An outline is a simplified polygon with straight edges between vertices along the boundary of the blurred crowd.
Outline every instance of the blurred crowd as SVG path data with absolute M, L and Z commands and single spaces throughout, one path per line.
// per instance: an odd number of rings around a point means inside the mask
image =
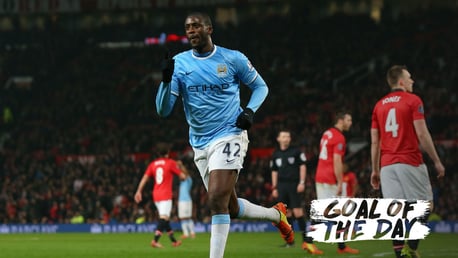
M 192 160 L 182 108 L 178 105 L 170 118 L 159 118 L 155 112 L 154 98 L 159 80 L 159 61 L 164 52 L 165 46 L 121 48 L 103 48 L 98 44 L 101 40 L 142 35 L 152 25 L 140 20 L 119 27 L 113 26 L 77 31 L 51 24 L 45 30 L 0 32 L 0 37 L 19 41 L 33 35 L 34 43 L 25 48 L 15 47 L 5 48 L 0 55 L 0 107 L 2 111 L 0 138 L 0 223 L 71 223 L 73 218 L 82 216 L 86 223 L 134 222 L 140 216 L 150 222 L 157 218 L 149 189 L 144 194 L 144 201 L 137 205 L 133 200 L 134 193 L 148 163 L 154 156 L 154 146 L 162 141 L 170 143 L 176 158 L 181 159 L 193 173 L 194 219 L 207 221 L 210 215 L 206 205 L 206 194 Z M 350 110 L 353 116 L 353 127 L 347 135 L 347 141 L 368 142 L 372 106 L 389 90 L 384 78 L 388 67 L 393 64 L 406 64 L 415 80 L 414 91 L 423 98 L 429 126 L 446 169 L 446 179 L 439 181 L 435 178 L 435 171 L 427 159 L 434 191 L 435 212 L 441 219 L 458 220 L 457 158 L 458 122 L 457 87 L 458 79 L 458 17 L 455 10 L 421 11 L 391 16 L 376 22 L 367 16 L 338 14 L 318 20 L 307 20 L 306 10 L 294 8 L 286 15 L 268 13 L 241 19 L 238 24 L 215 24 L 214 43 L 244 52 L 271 88 L 268 98 L 256 115 L 254 127 L 250 131 L 250 149 L 274 148 L 278 131 L 284 127 L 292 131 L 294 144 L 301 146 L 308 157 L 307 189 L 304 200 L 305 209 L 315 197 L 313 178 L 321 133 L 332 124 L 333 114 L 340 109 Z M 271 198 L 269 157 L 249 155 L 239 178 L 237 189 L 240 196 L 268 207 L 276 202 Z M 379 193 L 370 189 L 370 152 L 367 146 L 346 161 L 358 176 L 360 190 L 357 197 L 376 197 Z M 184 12 L 166 25 L 153 29 L 181 34 Z M 33 82 L 9 83 L 10 77 L 32 75 Z M 188 48 L 180 43 L 171 43 L 166 47 L 174 53 Z M 132 158 L 134 153 L 147 153 L 148 158 Z M 245 103 L 249 92 L 243 89 Z

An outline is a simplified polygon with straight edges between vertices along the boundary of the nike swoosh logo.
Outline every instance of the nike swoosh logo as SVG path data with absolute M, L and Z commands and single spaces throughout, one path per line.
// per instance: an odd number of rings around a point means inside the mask
M 188 71 L 190 72 L 185 72 L 185 75 L 189 75 L 194 71 Z
M 235 159 L 229 160 L 228 158 L 226 161 L 227 163 L 231 163 L 235 161 Z

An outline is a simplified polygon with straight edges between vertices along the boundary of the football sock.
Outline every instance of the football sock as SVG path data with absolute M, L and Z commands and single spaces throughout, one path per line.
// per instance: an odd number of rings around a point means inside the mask
M 162 234 L 162 232 L 158 230 L 155 231 L 154 241 L 157 242 L 158 242 Z
M 287 217 L 287 220 L 289 224 L 293 227 L 294 217 Z
M 188 222 L 188 229 L 190 234 L 193 235 L 195 234 L 195 228 L 194 221 L 191 219 L 189 219 Z
M 187 236 L 189 235 L 188 222 L 189 224 L 188 220 L 182 220 L 181 222 L 181 226 L 183 233 L 183 235 Z
M 262 206 L 256 205 L 242 198 L 238 198 L 239 209 L 238 218 L 246 218 L 251 219 L 268 220 L 277 223 L 279 222 L 280 218 L 279 213 L 276 209 L 263 207 Z
M 168 235 L 170 240 L 173 242 L 176 242 L 177 241 L 175 237 L 174 236 L 174 232 L 175 231 L 171 230 L 167 232 Z
M 306 240 L 306 225 L 305 220 L 303 216 L 302 216 L 298 218 L 296 218 L 297 224 L 298 222 L 299 229 L 302 233 L 304 243 Z
M 309 236 L 307 236 L 307 233 L 304 233 L 305 237 L 304 236 L 304 241 L 310 244 L 313 244 L 313 238 Z M 311 220 L 310 223 L 311 223 L 311 227 L 313 227 L 314 224 L 315 226 L 316 222 L 313 220 Z M 308 232 L 308 230 L 304 231 L 307 232 Z M 313 229 L 309 229 L 310 231 Z
M 211 226 L 210 247 L 210 258 L 221 258 L 224 256 L 224 252 L 227 239 L 230 227 L 230 218 L 229 214 L 218 214 L 212 216 Z
M 392 240 L 393 249 L 397 258 L 401 258 L 402 256 L 401 257 L 401 252 L 404 246 L 404 241 L 396 240 Z

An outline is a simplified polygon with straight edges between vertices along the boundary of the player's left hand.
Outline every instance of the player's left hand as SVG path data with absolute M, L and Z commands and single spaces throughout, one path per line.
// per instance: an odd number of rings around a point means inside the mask
M 168 52 L 165 52 L 165 54 L 164 58 L 161 63 L 162 77 L 162 81 L 166 83 L 168 83 L 171 81 L 174 70 L 174 63 L 175 65 L 174 59 L 170 57 Z
M 250 129 L 251 126 L 253 122 L 254 112 L 249 108 L 245 108 L 239 115 L 237 118 L 236 125 L 239 128 L 246 130 Z
M 374 171 L 373 171 L 371 175 L 371 184 L 374 190 L 376 190 L 380 189 L 380 174 Z
M 437 173 L 437 178 L 441 178 L 444 177 L 445 173 L 445 168 L 441 162 L 437 162 L 435 165 L 435 166 Z

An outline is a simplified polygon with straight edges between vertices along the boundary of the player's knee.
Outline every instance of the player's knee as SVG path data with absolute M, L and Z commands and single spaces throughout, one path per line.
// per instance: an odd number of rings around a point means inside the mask
M 228 209 L 227 197 L 222 193 L 220 192 L 215 192 L 211 194 L 209 194 L 208 203 L 209 207 L 212 212 L 216 214 L 221 213 L 227 213 Z

